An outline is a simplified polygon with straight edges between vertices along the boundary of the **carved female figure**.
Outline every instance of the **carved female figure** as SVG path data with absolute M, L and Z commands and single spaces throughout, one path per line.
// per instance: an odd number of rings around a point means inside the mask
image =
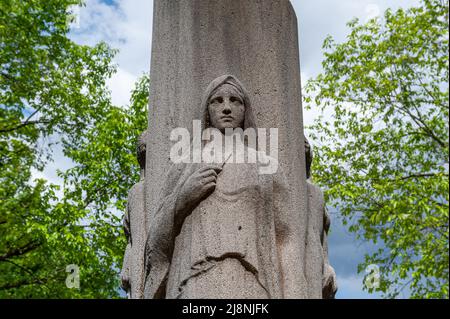
M 125 252 L 121 274 L 121 287 L 126 291 L 129 298 L 134 299 L 139 299 L 143 298 L 144 275 L 144 255 L 143 248 L 145 244 L 146 235 L 145 222 L 145 180 L 146 138 L 147 130 L 139 136 L 137 143 L 137 159 L 140 166 L 140 181 L 131 188 L 128 194 L 127 206 L 123 222 L 125 233 L 128 242 Z
M 145 298 L 307 298 L 307 288 L 304 275 L 303 262 L 305 237 L 298 233 L 294 215 L 298 213 L 291 206 L 289 187 L 281 170 L 271 175 L 258 174 L 258 163 L 234 163 L 226 161 L 215 166 L 205 163 L 173 164 L 164 183 L 161 200 L 156 211 L 152 213 L 145 254 L 146 270 Z M 255 126 L 250 99 L 244 87 L 234 76 L 226 75 L 214 80 L 207 88 L 201 105 L 205 111 L 205 128 L 212 127 L 224 133 L 226 128 L 247 128 Z M 258 152 L 251 148 L 246 148 L 246 152 Z

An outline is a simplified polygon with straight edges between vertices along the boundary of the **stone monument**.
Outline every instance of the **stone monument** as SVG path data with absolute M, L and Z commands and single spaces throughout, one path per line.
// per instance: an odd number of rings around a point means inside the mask
M 307 181 L 301 93 L 297 22 L 293 8 L 288 0 L 154 0 L 154 7 L 149 128 L 145 136 L 146 156 L 143 210 L 145 214 L 135 243 L 131 221 L 132 250 L 127 248 L 126 260 L 136 253 L 140 266 L 124 263 L 124 272 L 139 274 L 137 291 L 130 295 L 139 298 L 331 298 L 335 292 L 334 272 L 328 263 L 326 243 L 327 220 L 323 197 L 318 189 Z M 276 161 L 278 169 L 271 174 L 260 174 L 261 162 L 233 162 L 239 154 L 211 163 L 196 160 L 175 162 L 171 159 L 172 133 L 179 128 L 186 128 L 196 139 L 194 120 L 202 120 L 202 131 L 214 129 L 220 132 L 218 136 L 227 137 L 226 129 L 246 129 L 277 128 L 276 135 L 257 135 L 257 145 L 246 144 L 244 158 L 255 156 Z M 222 147 L 216 138 L 202 144 L 201 159 L 208 156 L 202 150 Z M 275 159 L 258 146 L 276 140 Z M 133 267 L 139 267 L 135 273 Z
M 137 144 L 137 159 L 141 169 L 140 174 L 140 181 L 133 186 L 129 192 L 128 196 L 127 207 L 124 217 L 123 222 L 126 237 L 128 242 L 125 253 L 121 276 L 121 287 L 126 291 L 129 298 L 135 299 L 139 299 L 143 298 L 144 280 L 144 247 L 147 234 L 145 222 L 146 218 L 145 201 L 145 174 L 146 152 L 146 140 L 147 130 L 139 136 Z
M 313 159 L 313 151 L 308 141 L 305 136 L 306 172 L 308 200 L 308 232 L 306 244 L 306 252 L 307 258 L 306 268 L 307 278 L 318 276 L 315 280 L 308 281 L 308 290 L 310 293 L 309 297 L 317 299 L 334 299 L 337 289 L 336 275 L 334 270 L 329 263 L 328 254 L 328 248 L 327 235 L 330 227 L 331 221 L 328 213 L 326 207 L 323 194 L 320 188 L 312 183 L 311 176 L 311 166 Z M 316 288 L 312 285 L 318 285 Z

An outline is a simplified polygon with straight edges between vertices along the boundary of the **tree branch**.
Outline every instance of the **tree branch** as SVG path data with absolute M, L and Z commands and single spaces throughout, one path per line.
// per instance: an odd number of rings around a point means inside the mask
M 40 121 L 41 120 L 35 121 L 30 121 L 28 120 L 24 122 L 14 127 L 13 127 L 6 129 L 2 129 L 1 128 L 0 133 L 7 133 L 12 131 L 17 130 L 24 127 L 29 125 L 42 124 L 48 124 L 52 122 L 48 120 L 44 120 Z
M 7 283 L 3 285 L 0 286 L 0 290 L 8 290 L 22 287 L 23 286 L 30 285 L 39 284 L 43 281 L 40 279 L 28 280 L 24 279 L 13 283 Z
M 421 174 L 413 174 L 399 178 L 400 179 L 391 180 L 389 181 L 404 180 L 416 178 L 422 178 L 435 177 L 439 175 L 440 174 L 434 173 L 425 173 Z M 449 174 L 441 174 L 444 176 L 449 176 Z
M 401 99 L 400 97 L 401 103 L 397 102 L 400 106 L 396 106 L 393 102 L 393 106 L 399 110 L 405 113 L 423 130 L 435 141 L 442 147 L 445 148 L 449 146 L 436 136 L 432 130 L 428 126 L 422 118 L 421 119 L 420 113 L 416 106 L 408 100 L 404 93 L 406 89 L 405 89 L 403 84 L 400 84 L 400 93 Z M 400 79 L 402 78 L 399 73 L 395 64 L 393 64 L 393 73 Z M 409 105 L 411 105 L 416 109 L 417 115 L 413 114 L 408 108 Z M 390 97 L 392 98 L 392 93 Z M 395 98 L 394 96 L 394 100 L 396 100 Z M 395 81 L 394 79 L 391 80 Z
M 41 279 L 37 277 L 36 276 L 33 272 L 26 268 L 12 261 L 7 259 L 6 262 L 10 263 L 15 266 L 29 274 L 30 276 L 34 278 L 35 279 L 31 282 L 37 283 L 41 285 L 47 289 L 49 291 L 50 291 L 49 287 L 46 285 L 46 281 L 48 281 L 48 278 Z
M 15 257 L 23 255 L 37 248 L 42 245 L 42 243 L 35 241 L 34 242 L 30 242 L 23 246 L 22 247 L 13 249 L 4 254 L 0 256 L 0 262 L 5 261 L 12 257 Z

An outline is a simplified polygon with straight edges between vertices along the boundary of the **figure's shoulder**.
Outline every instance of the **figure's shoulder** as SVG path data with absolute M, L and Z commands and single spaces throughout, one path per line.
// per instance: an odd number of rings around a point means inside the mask
M 311 181 L 307 180 L 307 187 L 308 199 L 310 207 L 313 207 L 321 211 L 325 211 L 326 214 L 326 207 L 325 203 L 324 194 L 321 188 L 318 186 L 312 183 Z
M 131 187 L 128 193 L 128 197 L 135 197 L 136 195 L 144 192 L 145 185 L 145 181 L 143 180 L 142 180 L 138 182 Z
M 307 187 L 307 189 L 310 194 L 317 196 L 323 197 L 323 192 L 321 188 L 317 185 L 313 183 L 309 180 L 306 181 Z

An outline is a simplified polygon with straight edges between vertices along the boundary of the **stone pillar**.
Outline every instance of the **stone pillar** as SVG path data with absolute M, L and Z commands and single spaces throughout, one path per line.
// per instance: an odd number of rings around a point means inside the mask
M 169 156 L 172 143 L 169 139 L 172 128 L 183 127 L 191 130 L 193 119 L 202 119 L 201 101 L 204 90 L 213 79 L 225 74 L 232 74 L 240 79 L 250 93 L 258 128 L 279 128 L 279 162 L 288 179 L 290 189 L 293 193 L 292 199 L 298 213 L 292 222 L 299 225 L 300 235 L 306 240 L 307 210 L 307 200 L 303 127 L 297 20 L 291 3 L 286 0 L 154 0 L 154 9 L 149 116 L 149 132 L 147 136 L 146 189 L 146 208 L 149 213 L 147 224 L 151 222 L 151 212 L 155 211 L 155 204 L 161 196 L 161 184 L 170 165 Z

